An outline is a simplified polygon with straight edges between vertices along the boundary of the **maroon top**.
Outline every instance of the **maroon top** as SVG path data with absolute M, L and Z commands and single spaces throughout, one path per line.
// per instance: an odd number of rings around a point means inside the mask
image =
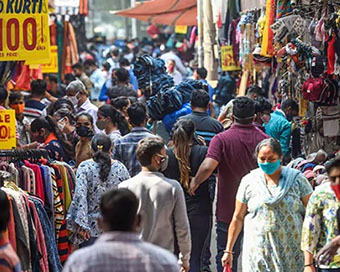
M 240 182 L 243 177 L 253 169 L 257 168 L 257 163 L 254 154 L 257 144 L 269 136 L 253 125 L 237 125 L 232 126 L 229 130 L 216 135 L 211 141 L 208 152 L 207 157 L 215 160 L 219 162 L 218 169 L 218 184 L 217 207 L 216 214 L 217 220 L 226 223 L 230 223 L 233 215 L 237 190 Z

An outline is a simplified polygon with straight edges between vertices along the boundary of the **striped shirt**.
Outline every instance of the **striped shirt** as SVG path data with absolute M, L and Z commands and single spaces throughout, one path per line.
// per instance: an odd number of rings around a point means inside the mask
M 3 272 L 21 272 L 21 267 L 18 256 L 17 255 L 10 244 L 9 243 L 8 239 L 4 234 L 0 240 L 0 271 Z
M 24 111 L 23 113 L 25 117 L 27 117 L 30 122 L 31 123 L 34 119 L 46 116 L 46 105 L 38 101 L 34 100 L 28 100 L 25 102 L 25 106 Z
M 207 145 L 208 146 L 215 135 L 223 131 L 224 129 L 223 125 L 218 121 L 215 119 L 211 117 L 206 113 L 194 111 L 190 114 L 183 117 L 181 118 L 186 118 L 192 120 L 195 126 L 197 135 L 203 137 Z

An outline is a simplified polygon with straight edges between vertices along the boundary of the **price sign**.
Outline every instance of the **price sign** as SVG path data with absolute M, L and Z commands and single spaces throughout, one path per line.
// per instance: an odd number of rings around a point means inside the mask
M 50 49 L 50 39 L 48 21 L 48 0 L 0 0 L 0 61 L 24 61 L 33 59 L 37 60 L 42 59 L 49 59 Z
M 221 49 L 221 60 L 222 70 L 225 71 L 230 71 L 241 70 L 240 66 L 236 64 L 233 55 L 233 51 L 232 46 L 222 46 Z
M 0 110 L 0 150 L 2 150 L 16 148 L 16 128 L 15 111 L 13 110 Z

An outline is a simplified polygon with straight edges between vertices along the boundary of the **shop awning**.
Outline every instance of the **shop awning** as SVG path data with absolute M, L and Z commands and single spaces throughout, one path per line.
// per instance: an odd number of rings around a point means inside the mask
M 148 21 L 152 23 L 168 25 L 184 25 L 191 26 L 197 24 L 197 0 L 154 0 L 150 1 L 139 3 L 134 7 L 124 10 L 116 12 L 115 14 L 121 16 L 133 18 L 144 21 Z

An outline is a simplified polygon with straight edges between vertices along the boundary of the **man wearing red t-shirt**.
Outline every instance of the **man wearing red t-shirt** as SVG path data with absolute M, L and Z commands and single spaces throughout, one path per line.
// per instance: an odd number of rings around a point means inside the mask
M 242 177 L 257 167 L 257 163 L 253 155 L 256 147 L 259 142 L 268 137 L 264 132 L 254 126 L 253 122 L 255 118 L 255 106 L 254 101 L 247 97 L 239 97 L 234 100 L 232 117 L 233 123 L 232 127 L 226 131 L 218 134 L 212 140 L 210 144 L 207 156 L 196 175 L 192 180 L 190 184 L 190 190 L 193 195 L 195 190 L 211 175 L 216 168 L 218 169 L 218 187 L 216 217 L 217 245 L 218 252 L 216 258 L 218 272 L 222 272 L 223 268 L 221 264 L 221 260 L 227 241 L 227 231 L 233 215 L 236 195 L 238 187 Z M 237 259 L 240 252 L 240 243 L 241 237 L 235 244 L 234 250 L 235 252 L 234 258 L 233 271 L 237 271 Z

